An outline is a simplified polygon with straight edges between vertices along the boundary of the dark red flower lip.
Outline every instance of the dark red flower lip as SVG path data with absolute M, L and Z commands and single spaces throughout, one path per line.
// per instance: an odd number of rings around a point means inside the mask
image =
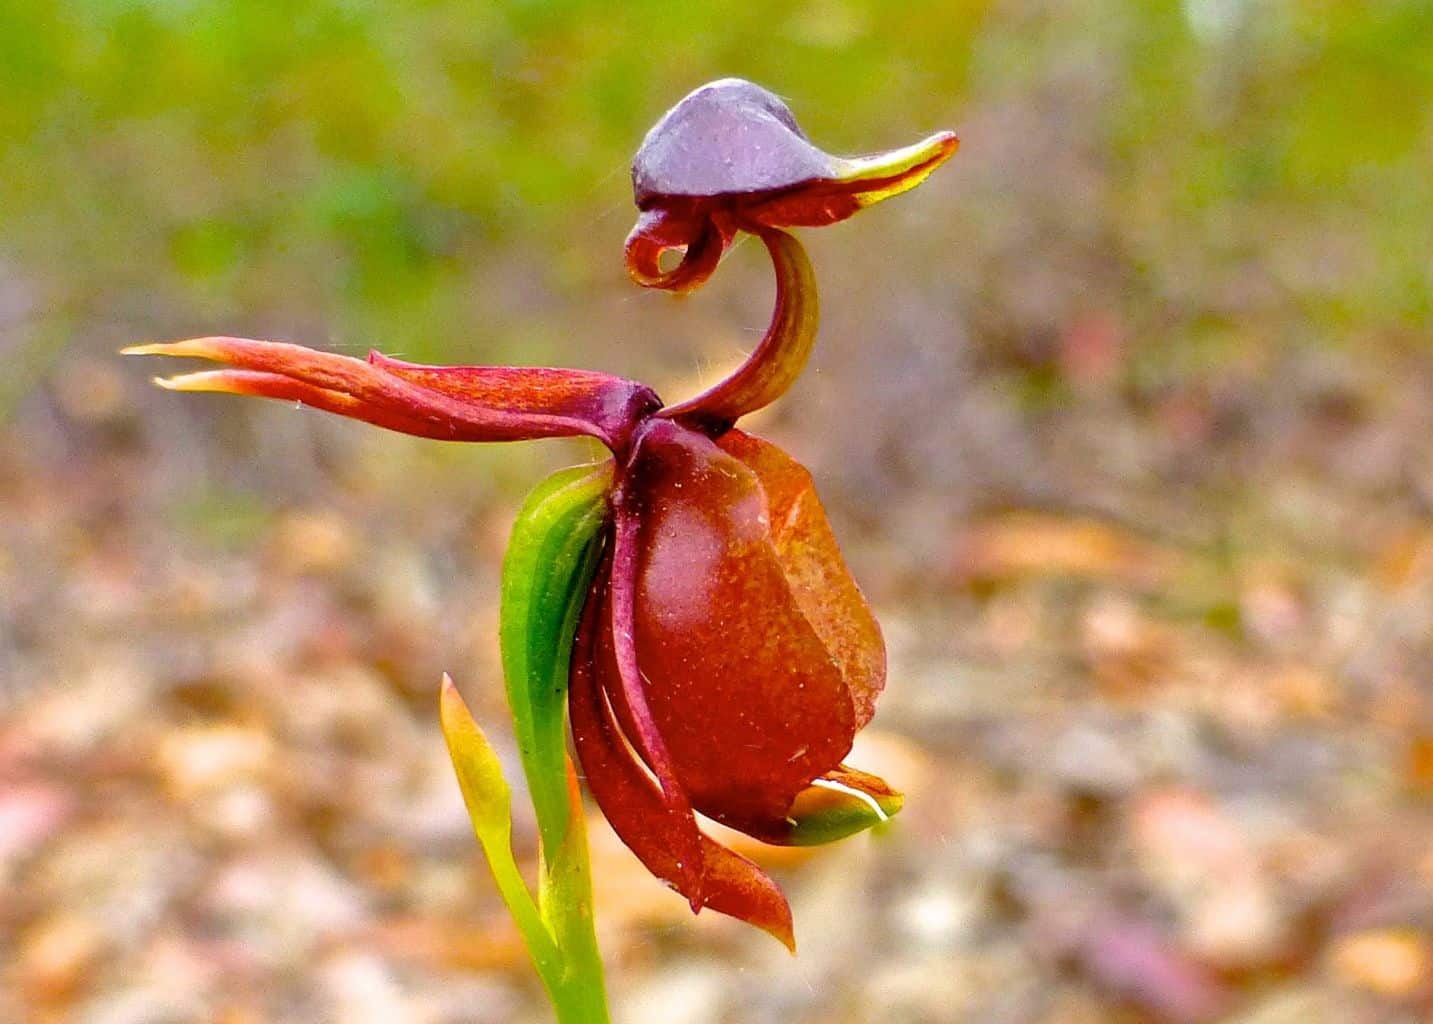
M 679 292 L 693 291 L 710 277 L 738 230 L 754 232 L 802 226 L 822 226 L 844 220 L 865 207 L 913 188 L 956 151 L 959 141 L 952 132 L 939 132 L 911 145 L 873 155 L 850 158 L 831 155 L 811 144 L 784 103 L 770 91 L 739 79 L 726 79 L 698 88 L 673 107 L 647 135 L 632 164 L 634 198 L 641 214 L 626 243 L 627 266 L 634 281 L 646 287 Z M 676 249 L 684 255 L 678 267 L 662 269 L 661 256 Z
M 952 132 L 940 132 L 911 146 L 863 157 L 845 158 L 830 154 L 811 143 L 784 102 L 770 91 L 740 78 L 727 78 L 697 88 L 672 107 L 648 133 L 633 160 L 632 171 L 635 204 L 643 211 L 684 198 L 700 199 L 770 195 L 821 183 L 854 185 L 863 181 L 907 175 L 934 156 L 936 165 L 953 154 L 957 141 Z M 933 166 L 921 173 L 907 188 L 921 181 Z

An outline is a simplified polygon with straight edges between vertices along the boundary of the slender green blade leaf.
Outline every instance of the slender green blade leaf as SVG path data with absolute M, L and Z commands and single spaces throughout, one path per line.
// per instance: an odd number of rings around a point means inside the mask
M 566 751 L 566 703 L 570 655 L 578 620 L 600 558 L 610 512 L 607 497 L 612 485 L 612 464 L 561 471 L 535 488 L 516 519 L 503 568 L 500 635 L 505 676 L 516 736 L 540 832 L 543 859 L 538 902 L 540 916 L 561 949 L 564 970 L 553 999 L 561 1020 L 597 1024 L 608 1020 L 601 960 L 595 939 L 585 826 Z
M 556 1000 L 564 985 L 565 963 L 554 936 L 541 917 L 511 852 L 511 797 L 499 759 L 473 718 L 452 680 L 444 674 L 440 697 L 440 723 L 468 813 L 501 895 L 516 922 L 537 970 Z
M 540 484 L 527 499 L 514 525 L 502 572 L 500 636 L 504 671 L 517 741 L 541 833 L 543 851 L 549 859 L 565 840 L 569 816 L 565 734 L 568 664 L 577 621 L 600 556 L 604 529 L 609 517 L 607 498 L 612 478 L 611 463 L 563 470 Z

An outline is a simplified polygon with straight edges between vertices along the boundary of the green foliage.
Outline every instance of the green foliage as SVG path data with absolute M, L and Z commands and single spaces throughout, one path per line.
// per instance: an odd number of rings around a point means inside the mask
M 282 329 L 357 351 L 370 346 L 428 361 L 540 361 L 560 355 L 511 309 L 527 300 L 507 262 L 515 255 L 566 288 L 619 279 L 618 247 L 629 223 L 628 163 L 644 131 L 677 95 L 721 74 L 751 77 L 791 99 L 811 135 L 833 152 L 894 143 L 946 123 L 967 128 L 966 159 L 996 144 L 995 132 L 1045 130 L 1016 118 L 965 125 L 966 114 L 1068 80 L 1100 83 L 1100 118 L 1078 127 L 1113 166 L 1109 218 L 1120 218 L 1131 258 L 1155 280 L 1180 282 L 1191 247 L 1232 262 L 1259 257 L 1262 240 L 1290 233 L 1337 240 L 1323 279 L 1287 282 L 1298 307 L 1333 323 L 1427 320 L 1433 313 L 1425 240 L 1433 234 L 1433 185 L 1427 172 L 1433 85 L 1433 15 L 1425 1 L 1259 4 L 1234 0 L 1052 6 L 979 0 L 658 3 L 581 0 L 395 4 L 305 0 L 279 6 L 216 0 L 0 0 L 0 259 L 37 281 L 52 317 L 68 316 L 82 339 L 91 321 L 128 317 L 127 339 L 153 322 L 167 334 Z M 966 238 L 952 222 L 946 245 Z
M 516 921 L 563 1024 L 601 1024 L 607 1017 L 602 967 L 594 930 L 590 873 L 585 828 L 566 751 L 566 702 L 569 659 L 577 622 L 601 552 L 601 532 L 608 518 L 607 492 L 611 484 L 610 464 L 561 470 L 539 485 L 527 499 L 514 524 L 502 576 L 500 633 L 504 671 L 515 733 L 539 830 L 542 857 L 536 905 L 517 868 L 511 852 L 510 794 L 497 757 L 450 682 L 445 677 L 441 704 L 443 729 L 468 811 L 501 894 Z
M 600 555 L 599 532 L 608 519 L 606 493 L 611 484 L 610 464 L 560 470 L 534 489 L 517 517 L 503 565 L 500 635 L 504 672 L 519 748 L 542 833 L 544 850 L 557 850 L 566 834 L 568 811 L 565 734 L 568 665 L 577 622 Z
M 375 344 L 420 360 L 470 352 L 479 329 L 493 361 L 501 361 L 503 339 L 473 296 L 474 278 L 495 251 L 535 235 L 537 253 L 562 253 L 597 217 L 629 202 L 625 171 L 638 139 L 671 100 L 707 78 L 741 73 L 805 96 L 841 95 L 839 108 L 809 104 L 802 116 L 832 143 L 870 142 L 866 128 L 895 106 L 923 105 L 929 125 L 959 85 L 969 30 L 981 3 L 913 12 L 877 3 L 755 6 L 734 0 L 702 5 L 563 2 L 381 4 L 302 0 L 279 7 L 220 0 L 0 0 L 0 195 L 6 197 L 0 247 L 36 270 L 62 279 L 68 302 L 112 302 L 116 287 L 191 305 L 196 319 L 232 330 L 264 314 L 306 323 L 321 315 L 352 348 Z M 625 216 L 610 220 L 603 250 L 615 254 L 626 229 Z M 905 140 L 912 127 L 875 135 Z

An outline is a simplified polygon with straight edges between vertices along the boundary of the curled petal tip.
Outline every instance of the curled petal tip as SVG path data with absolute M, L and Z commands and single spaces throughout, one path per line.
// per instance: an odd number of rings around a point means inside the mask
M 626 263 L 631 279 L 640 286 L 684 294 L 694 291 L 710 277 L 731 243 L 734 230 L 730 224 L 713 219 L 704 223 L 689 212 L 654 209 L 641 214 L 625 243 Z M 668 251 L 680 251 L 682 258 L 676 266 L 665 270 L 661 265 L 661 257 Z
M 864 207 L 905 192 L 917 186 L 958 150 L 959 140 L 953 132 L 943 131 L 912 145 L 872 156 L 841 161 L 842 167 L 835 180 L 850 188 L 860 205 Z
M 156 376 L 151 379 L 154 384 L 167 390 L 179 392 L 220 392 L 241 393 L 235 383 L 225 379 L 230 375 L 223 371 L 202 371 L 167 377 Z
M 125 347 L 120 350 L 121 355 L 154 355 L 222 360 L 228 357 L 223 350 L 223 343 L 232 339 L 214 337 L 201 337 L 168 342 L 144 343 Z
M 791 829 L 784 841 L 793 846 L 821 845 L 844 838 L 888 821 L 903 808 L 904 797 L 875 776 L 843 766 L 815 781 L 795 799 L 788 816 Z

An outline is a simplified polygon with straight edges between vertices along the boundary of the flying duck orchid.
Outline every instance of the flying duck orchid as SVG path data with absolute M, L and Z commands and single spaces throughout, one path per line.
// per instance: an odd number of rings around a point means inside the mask
M 644 384 L 596 372 L 547 368 L 423 366 L 372 353 L 364 360 L 276 342 L 217 337 L 133 347 L 131 353 L 200 358 L 225 367 L 158 380 L 171 390 L 227 392 L 293 401 L 408 434 L 451 441 L 503 441 L 585 434 L 612 453 L 607 463 L 563 472 L 540 486 L 521 513 L 504 574 L 502 646 L 516 726 L 549 864 L 558 862 L 574 820 L 565 763 L 562 708 L 551 695 L 565 693 L 573 744 L 591 794 L 615 830 L 647 868 L 685 896 L 694 911 L 707 907 L 747 920 L 793 947 L 792 913 L 779 888 L 757 865 L 702 834 L 700 815 L 772 844 L 805 845 L 842 838 L 895 814 L 902 799 L 885 781 L 843 764 L 857 731 L 871 719 L 886 676 L 881 631 L 841 555 L 808 472 L 780 449 L 733 426 L 740 417 L 773 402 L 795 382 L 815 341 L 818 315 L 815 279 L 802 246 L 787 228 L 827 225 L 915 186 L 955 152 L 958 140 L 949 132 L 879 155 L 845 160 L 812 145 L 777 96 L 746 81 L 727 79 L 698 88 L 667 113 L 645 138 L 631 170 L 639 218 L 626 243 L 626 265 L 638 285 L 686 293 L 706 282 L 739 232 L 760 237 L 772 260 L 777 283 L 774 314 L 763 339 L 734 373 L 695 397 L 667 406 Z M 444 690 L 444 722 L 455 757 L 479 735 L 450 685 Z M 459 776 L 489 857 L 504 855 L 483 837 L 478 811 L 495 770 L 487 763 Z M 551 961 L 562 958 L 540 934 L 535 940 Z M 548 922 L 549 938 L 562 947 L 561 927 Z M 668 250 L 681 258 L 664 270 Z

